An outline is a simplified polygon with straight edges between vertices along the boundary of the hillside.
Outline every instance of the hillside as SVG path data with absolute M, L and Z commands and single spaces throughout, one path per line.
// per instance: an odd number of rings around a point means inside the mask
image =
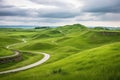
M 120 62 L 119 64 L 120 58 L 120 31 L 92 29 L 90 29 L 80 24 L 74 24 L 72 25 L 61 26 L 59 27 L 46 29 L 30 30 L 19 31 L 19 29 L 15 31 L 14 30 L 10 32 L 7 36 L 4 36 L 6 33 L 2 33 L 0 30 L 0 34 L 4 34 L 3 35 L 0 39 L 0 41 L 4 42 L 3 38 L 5 37 L 7 42 L 7 43 L 0 44 L 0 46 L 4 47 L 4 44 L 10 44 L 18 42 L 21 42 L 21 39 L 25 39 L 29 42 L 25 43 L 17 44 L 18 45 L 11 47 L 18 50 L 19 50 L 24 53 L 23 54 L 23 55 L 27 55 L 30 59 L 25 58 L 22 64 L 18 62 L 20 64 L 15 63 L 13 64 L 15 65 L 17 64 L 17 66 L 22 65 L 26 65 L 27 60 L 30 64 L 30 60 L 33 62 L 37 60 L 40 56 L 35 56 L 33 57 L 23 52 L 31 52 L 34 54 L 35 51 L 45 52 L 51 55 L 50 59 L 48 61 L 41 65 L 31 69 L 15 73 L 11 73 L 8 75 L 0 75 L 0 80 L 26 80 L 26 78 L 29 80 L 119 80 L 120 78 Z M 1 67 L 1 70 L 10 69 L 8 65 L 7 64 L 3 66 L 5 67 Z M 11 37 L 11 35 L 14 40 L 15 41 L 12 40 L 10 41 L 6 39 Z
M 3 47 L 0 47 L 0 57 L 11 55 L 14 53 L 10 50 Z

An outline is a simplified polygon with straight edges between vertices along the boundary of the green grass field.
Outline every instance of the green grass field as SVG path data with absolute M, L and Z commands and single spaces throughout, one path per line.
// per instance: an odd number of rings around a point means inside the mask
M 46 62 L 41 65 L 38 66 L 27 70 L 15 73 L 12 73 L 0 75 L 0 80 L 51 80 L 120 80 L 120 31 L 114 30 L 94 29 L 90 29 L 82 25 L 76 24 L 72 25 L 68 25 L 55 28 L 41 29 L 0 29 L 0 34 L 3 34 L 0 38 L 0 44 L 1 48 L 2 48 L 8 45 L 21 42 L 21 39 L 25 39 L 29 42 L 25 43 L 21 43 L 14 46 L 11 48 L 21 51 L 24 58 L 22 61 L 18 62 L 11 63 L 5 64 L 0 64 L 0 71 L 12 69 L 22 66 L 30 64 L 35 62 L 43 57 L 42 55 L 36 54 L 33 52 L 37 51 L 41 52 L 45 52 L 51 55 L 50 59 Z M 8 55 L 10 54 L 5 48 L 5 52 L 3 52 L 0 50 L 1 53 L 0 56 Z M 24 52 L 32 52 L 31 54 L 25 53 Z M 3 32 L 6 31 L 6 33 Z M 7 53 L 5 54 L 2 53 Z
M 3 47 L 0 47 L 0 57 L 2 57 L 12 55 L 14 54 L 12 51 Z

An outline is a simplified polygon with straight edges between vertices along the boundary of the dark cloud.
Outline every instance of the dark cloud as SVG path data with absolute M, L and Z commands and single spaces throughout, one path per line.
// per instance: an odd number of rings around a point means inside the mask
M 27 12 L 29 12 L 27 10 L 14 7 L 10 7 L 12 8 L 3 8 L 1 9 L 0 7 L 0 16 L 28 16 Z
M 64 12 L 58 12 L 60 13 L 54 12 L 56 13 L 49 13 L 41 15 L 40 16 L 40 17 L 44 17 L 47 18 L 45 17 L 50 18 L 72 18 L 78 15 L 79 14 L 74 13 Z
M 66 9 L 62 10 L 63 11 L 59 10 L 47 11 L 39 12 L 38 16 L 40 17 L 49 18 L 72 18 L 77 16 L 81 13 L 78 11 L 79 12 L 75 11 L 74 12 L 70 10 L 64 10 Z
M 26 10 L 21 9 L 11 5 L 7 4 L 6 4 L 4 0 L 0 0 L 0 16 L 22 16 L 27 15 L 26 12 Z
M 82 10 L 86 12 L 94 12 L 92 13 L 96 12 L 107 13 L 112 12 L 113 13 L 120 12 L 120 0 L 84 0 L 83 3 L 84 1 L 84 5 L 82 9 Z

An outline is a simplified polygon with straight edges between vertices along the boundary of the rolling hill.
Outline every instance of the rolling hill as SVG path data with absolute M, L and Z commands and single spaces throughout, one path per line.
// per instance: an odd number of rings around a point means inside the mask
M 89 29 L 83 25 L 79 24 L 75 24 L 71 25 L 68 25 L 54 28 L 44 29 L 40 29 L 29 31 L 25 30 L 23 31 L 19 31 L 19 29 L 15 31 L 14 30 L 10 32 L 11 33 L 6 36 L 3 35 L 7 34 L 0 31 L 0 34 L 4 34 L 2 35 L 4 36 L 0 37 L 0 41 L 5 41 L 1 39 L 5 37 L 9 38 L 14 35 L 13 39 L 15 40 L 13 41 L 9 41 L 8 39 L 7 43 L 0 44 L 0 46 L 4 47 L 4 44 L 9 44 L 13 43 L 20 42 L 20 39 L 24 38 L 29 42 L 22 44 L 22 43 L 15 46 L 12 48 L 19 50 L 23 52 L 33 52 L 36 51 L 45 52 L 51 55 L 51 57 L 48 61 L 41 65 L 31 69 L 15 73 L 0 75 L 0 80 L 27 80 L 25 79 L 32 80 L 119 80 L 120 78 L 120 52 L 120 31 L 114 30 Z M 28 61 L 30 64 L 29 59 L 24 58 L 26 59 L 22 60 L 26 62 L 22 64 L 18 62 L 20 64 L 14 63 L 15 64 L 19 65 L 23 65 Z M 35 59 L 34 57 L 30 56 L 28 58 L 33 57 L 30 59 Z M 6 63 L 5 67 L 9 68 L 10 66 L 9 67 Z M 6 69 L 2 67 L 0 67 L 4 70 Z M 27 54 L 23 53 L 23 56 Z M 36 57 L 36 61 L 38 57 L 34 56 Z M 19 36 L 22 35 L 21 37 Z

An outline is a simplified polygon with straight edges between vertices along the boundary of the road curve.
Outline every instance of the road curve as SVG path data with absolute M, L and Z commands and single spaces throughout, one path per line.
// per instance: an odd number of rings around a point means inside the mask
M 1 58 L 6 58 L 16 56 L 20 54 L 20 52 L 16 51 L 15 52 L 14 50 L 15 54 L 7 56 L 0 57 Z M 10 47 L 14 46 L 21 43 L 16 43 L 14 44 L 12 44 L 5 47 L 8 49 L 12 49 Z M 23 42 L 22 43 L 26 43 L 27 41 L 24 39 L 22 39 Z
M 32 64 L 18 68 L 10 70 L 0 72 L 0 74 L 10 73 L 22 71 L 28 69 L 32 68 L 41 64 L 47 61 L 50 57 L 50 55 L 46 53 L 38 52 L 33 52 L 35 53 L 45 55 L 43 56 L 45 57 L 40 60 Z M 27 42 L 25 39 L 21 40 L 25 43 Z M 9 48 L 9 47 L 8 46 L 8 48 Z
M 14 51 L 15 54 L 7 56 L 0 57 L 0 59 L 7 58 L 14 57 L 20 54 L 20 52 L 18 51 Z

